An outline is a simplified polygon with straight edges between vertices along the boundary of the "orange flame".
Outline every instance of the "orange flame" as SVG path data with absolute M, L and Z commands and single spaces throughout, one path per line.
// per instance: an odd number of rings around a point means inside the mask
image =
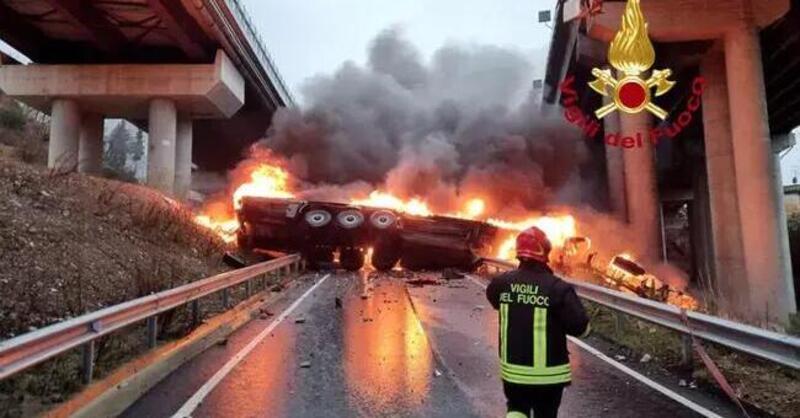
M 369 197 L 365 199 L 353 199 L 350 203 L 354 205 L 372 207 L 376 207 L 394 210 L 412 215 L 423 216 L 431 216 L 433 213 L 428 206 L 421 198 L 415 197 L 406 201 L 392 194 L 375 190 L 370 193 Z
M 280 166 L 263 163 L 253 170 L 250 174 L 250 181 L 244 183 L 237 187 L 233 195 L 233 202 L 234 208 L 240 209 L 242 197 L 249 196 L 258 197 L 281 198 L 291 198 L 295 195 L 288 190 L 289 173 Z
M 488 223 L 503 229 L 513 231 L 522 231 L 528 228 L 535 226 L 542 230 L 547 236 L 551 243 L 555 247 L 561 247 L 567 239 L 577 235 L 577 229 L 574 217 L 570 215 L 552 215 L 546 216 L 533 217 L 517 222 L 511 222 L 499 219 L 492 218 L 487 220 Z M 516 242 L 516 234 L 511 234 L 505 236 L 501 243 L 498 247 L 496 257 L 500 259 L 513 260 L 516 256 L 515 250 Z

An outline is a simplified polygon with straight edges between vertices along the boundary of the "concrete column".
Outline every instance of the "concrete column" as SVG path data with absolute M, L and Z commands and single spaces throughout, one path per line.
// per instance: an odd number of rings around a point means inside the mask
M 157 189 L 168 195 L 172 195 L 174 191 L 176 151 L 177 117 L 175 102 L 167 99 L 153 99 L 150 104 L 149 115 L 149 128 L 147 184 L 152 187 Z
M 181 199 L 186 199 L 191 185 L 191 181 L 193 129 L 193 123 L 191 118 L 187 117 L 179 117 L 177 127 L 176 161 L 175 164 L 175 196 Z
M 610 208 L 615 218 L 623 222 L 627 222 L 627 207 L 625 193 L 625 168 L 623 156 L 624 149 L 619 146 L 605 145 L 607 176 L 609 199 Z M 620 132 L 619 118 L 619 113 L 615 112 L 608 115 L 603 119 L 604 123 L 604 131 L 605 135 Z M 604 105 L 612 100 L 607 96 L 603 99 Z
M 74 171 L 77 167 L 78 163 L 79 141 L 79 135 L 81 124 L 80 110 L 76 101 L 68 99 L 55 99 L 52 104 L 50 134 L 49 144 L 48 167 L 55 170 L 62 172 Z
M 651 116 L 646 111 L 635 114 L 619 113 L 620 131 L 623 145 L 626 138 L 633 138 L 635 143 L 634 148 L 623 148 L 623 152 L 625 187 L 628 220 L 635 233 L 637 240 L 636 245 L 643 259 L 647 261 L 661 261 L 663 251 L 662 242 L 660 200 L 658 195 L 657 176 L 655 164 L 654 148 L 648 139 L 651 123 Z M 641 138 L 641 147 L 637 146 Z
M 786 321 L 788 313 L 795 311 L 791 270 L 787 240 L 782 239 L 787 225 L 781 222 L 780 201 L 774 173 L 774 165 L 769 132 L 760 45 L 757 27 L 742 27 L 730 30 L 725 36 L 725 47 L 731 127 L 745 264 L 749 284 L 749 305 L 751 319 L 759 321 Z
M 93 113 L 87 113 L 82 116 L 80 134 L 78 160 L 78 172 L 96 175 L 102 174 L 103 152 L 103 143 L 104 119 L 102 115 Z
M 747 317 L 750 289 L 745 266 L 737 187 L 737 177 L 734 160 L 725 59 L 723 51 L 711 50 L 701 64 L 701 73 L 707 83 L 702 98 L 702 111 L 705 137 L 706 171 L 707 169 L 710 215 L 714 282 L 718 295 L 718 304 L 722 312 L 737 317 Z

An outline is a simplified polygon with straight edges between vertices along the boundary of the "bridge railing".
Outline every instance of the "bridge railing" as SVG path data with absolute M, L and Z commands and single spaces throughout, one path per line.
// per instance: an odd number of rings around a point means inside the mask
M 685 310 L 675 306 L 638 297 L 580 281 L 566 280 L 573 285 L 580 297 L 611 309 L 670 329 L 685 335 L 692 335 L 700 339 L 727 347 L 734 350 L 796 369 L 800 369 L 800 338 L 787 335 L 697 312 Z M 485 263 L 500 270 L 507 270 L 516 268 L 515 264 L 505 261 L 485 258 Z
M 290 91 L 287 87 L 264 43 L 252 22 L 250 15 L 239 0 L 206 0 L 206 4 L 214 15 L 223 32 L 227 32 L 227 36 L 232 40 L 236 39 L 233 47 L 238 48 L 247 62 L 255 58 L 257 62 L 250 62 L 246 65 L 261 67 L 266 73 L 269 78 L 260 80 L 273 85 L 276 93 L 286 106 L 294 106 L 294 99 Z M 239 34 L 243 35 L 247 42 L 247 46 L 240 43 Z M 247 51 L 247 47 L 256 55 L 252 58 Z
M 243 283 L 246 287 L 246 294 L 250 296 L 252 289 L 252 280 L 261 278 L 265 280 L 268 273 L 276 272 L 287 274 L 299 271 L 304 263 L 298 253 L 258 264 L 220 274 L 171 289 L 129 301 L 58 323 L 43 328 L 11 339 L 0 342 L 0 380 L 4 379 L 53 357 L 78 347 L 82 347 L 82 369 L 84 383 L 90 383 L 93 374 L 95 349 L 94 342 L 99 338 L 141 321 L 146 321 L 148 345 L 151 349 L 156 346 L 158 330 L 157 315 L 182 305 L 192 303 L 192 316 L 195 323 L 199 322 L 199 312 L 198 299 L 222 291 L 223 305 L 227 308 L 229 304 L 229 288 Z

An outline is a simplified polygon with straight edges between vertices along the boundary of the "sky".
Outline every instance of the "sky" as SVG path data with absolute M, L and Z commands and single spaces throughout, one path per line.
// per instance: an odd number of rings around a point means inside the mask
M 516 48 L 524 53 L 536 64 L 543 64 L 552 31 L 544 24 L 538 22 L 538 10 L 553 10 L 556 0 L 303 0 L 297 1 L 275 0 L 240 0 L 245 5 L 289 88 L 298 101 L 302 101 L 301 88 L 304 81 L 317 74 L 331 74 L 348 59 L 362 65 L 366 60 L 366 50 L 371 40 L 383 29 L 399 27 L 407 39 L 417 46 L 423 57 L 428 58 L 438 48 L 449 43 L 474 43 Z M 538 65 L 543 75 L 543 65 Z

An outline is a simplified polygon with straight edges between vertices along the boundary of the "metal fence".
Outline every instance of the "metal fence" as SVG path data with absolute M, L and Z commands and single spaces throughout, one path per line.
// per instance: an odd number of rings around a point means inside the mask
M 671 329 L 685 335 L 692 335 L 703 340 L 714 343 L 763 359 L 796 369 L 800 369 L 800 338 L 787 335 L 697 312 L 684 310 L 675 306 L 638 297 L 595 285 L 573 280 L 566 280 L 574 286 L 579 296 L 585 299 L 622 313 Z M 516 268 L 514 263 L 486 258 L 485 263 L 500 270 L 506 270 Z
M 266 279 L 266 275 L 276 271 L 285 275 L 300 271 L 304 264 L 299 254 L 293 254 L 266 262 L 224 273 L 110 307 L 62 322 L 7 340 L 0 342 L 0 379 L 6 378 L 53 357 L 75 348 L 82 347 L 82 357 L 83 379 L 86 384 L 92 380 L 95 352 L 94 342 L 99 338 L 141 321 L 147 321 L 147 336 L 149 348 L 155 347 L 158 331 L 156 315 L 185 304 L 192 303 L 192 315 L 196 323 L 199 316 L 198 300 L 203 297 L 221 291 L 224 305 L 229 306 L 228 292 L 230 288 L 244 283 L 248 297 L 252 290 L 252 280 L 260 278 Z

